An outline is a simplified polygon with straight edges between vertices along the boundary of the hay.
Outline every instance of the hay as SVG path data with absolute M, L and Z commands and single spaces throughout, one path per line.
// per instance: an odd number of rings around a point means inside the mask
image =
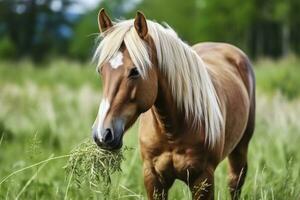
M 84 182 L 88 183 L 90 186 L 101 190 L 101 193 L 108 193 L 110 188 L 111 180 L 111 176 L 116 172 L 121 172 L 121 163 L 124 159 L 123 152 L 129 148 L 125 148 L 122 150 L 117 150 L 113 151 L 107 150 L 100 148 L 93 142 L 89 140 L 89 141 L 84 142 L 77 147 L 71 151 L 69 160 L 65 168 L 70 179 L 69 180 L 75 181 L 76 185 L 80 187 Z

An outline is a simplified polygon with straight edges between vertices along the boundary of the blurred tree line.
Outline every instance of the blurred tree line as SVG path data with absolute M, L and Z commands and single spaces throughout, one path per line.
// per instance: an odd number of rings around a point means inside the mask
M 65 13 L 66 9 L 72 2 L 68 0 L 61 1 L 49 0 L 5 0 L 0 2 L 0 58 L 11 58 L 13 59 L 28 56 L 36 60 L 42 60 L 46 55 L 53 54 L 67 54 L 64 50 L 66 46 L 65 42 L 69 41 L 71 35 L 72 25 L 72 16 Z
M 134 17 L 136 10 L 142 10 L 148 18 L 160 22 L 165 21 L 186 41 L 190 44 L 203 41 L 229 42 L 241 48 L 254 58 L 262 56 L 267 56 L 275 58 L 284 56 L 290 53 L 300 55 L 300 0 L 294 0 L 221 0 L 190 0 L 186 1 L 178 0 L 102 0 L 97 7 L 82 14 L 71 13 L 67 10 L 77 0 L 1 0 L 0 5 L 0 59 L 16 59 L 24 57 L 30 57 L 38 61 L 51 56 L 64 56 L 84 61 L 90 59 L 98 33 L 97 14 L 100 7 L 104 7 L 112 18 L 125 19 Z

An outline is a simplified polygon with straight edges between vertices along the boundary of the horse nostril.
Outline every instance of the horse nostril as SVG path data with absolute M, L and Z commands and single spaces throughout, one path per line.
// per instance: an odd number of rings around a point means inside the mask
M 96 135 L 93 135 L 93 138 L 96 144 L 100 147 L 101 146 L 101 142 L 100 141 Z
M 109 143 L 113 141 L 113 134 L 111 129 L 109 128 L 108 128 L 104 131 L 103 138 L 103 142 L 105 143 Z

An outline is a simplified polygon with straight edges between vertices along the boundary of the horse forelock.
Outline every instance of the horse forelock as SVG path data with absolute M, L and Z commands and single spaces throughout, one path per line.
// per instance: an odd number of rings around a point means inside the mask
M 188 45 L 179 38 L 174 30 L 167 25 L 163 26 L 153 21 L 147 20 L 147 24 L 150 36 L 154 42 L 157 54 L 158 67 L 160 71 L 166 75 L 174 98 L 179 108 L 183 108 L 187 119 L 192 120 L 194 125 L 202 125 L 201 122 L 204 122 L 206 141 L 210 147 L 214 147 L 221 139 L 224 125 L 218 97 L 211 79 L 205 65 L 199 55 Z M 102 40 L 97 47 L 95 52 L 94 57 L 100 67 L 105 63 L 110 61 L 118 53 L 123 41 L 134 64 L 141 74 L 144 79 L 147 75 L 147 71 L 151 66 L 151 62 L 149 48 L 145 41 L 141 39 L 135 29 L 133 20 L 125 20 L 117 23 L 110 29 L 101 35 Z

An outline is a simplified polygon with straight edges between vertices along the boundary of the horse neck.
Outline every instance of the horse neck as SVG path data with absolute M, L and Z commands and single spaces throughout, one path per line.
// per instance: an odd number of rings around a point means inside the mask
M 184 110 L 182 110 L 178 109 L 177 104 L 174 100 L 171 89 L 167 80 L 163 75 L 159 75 L 158 80 L 158 91 L 157 98 L 154 105 L 151 110 L 158 126 L 160 129 L 160 131 L 166 134 L 171 137 L 174 136 L 178 135 L 186 125 L 186 122 Z
M 158 80 L 158 92 L 156 100 L 151 110 L 154 118 L 155 118 L 155 122 L 159 128 L 161 132 L 170 138 L 179 134 L 187 125 L 185 117 L 185 111 L 178 109 L 177 102 L 174 100 L 170 85 L 165 74 L 158 69 L 157 68 Z M 151 62 L 158 66 L 158 61 L 156 56 L 157 54 L 156 48 L 153 40 L 150 36 L 147 39 L 149 45 L 152 50 L 151 57 Z

